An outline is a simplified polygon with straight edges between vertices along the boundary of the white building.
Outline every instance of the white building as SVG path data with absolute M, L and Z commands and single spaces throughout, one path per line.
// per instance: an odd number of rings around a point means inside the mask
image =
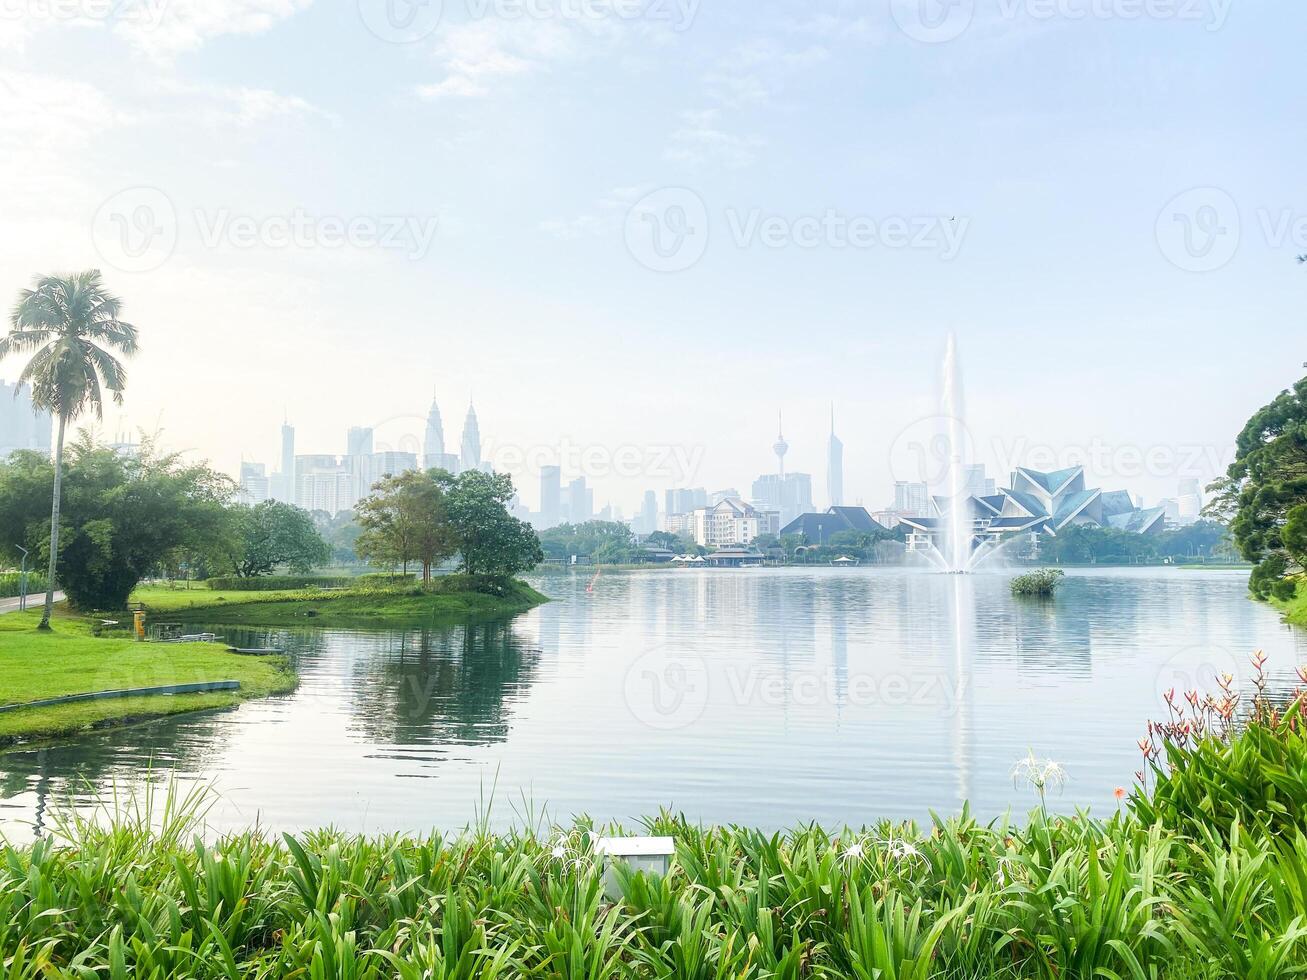
M 763 512 L 738 499 L 726 499 L 712 506 L 698 508 L 690 514 L 690 532 L 699 546 L 714 548 L 751 544 L 760 534 L 776 533 L 779 523 L 778 515 L 774 512 Z
M 239 499 L 242 504 L 255 505 L 267 501 L 270 497 L 270 480 L 267 474 L 265 465 L 261 463 L 241 462 Z

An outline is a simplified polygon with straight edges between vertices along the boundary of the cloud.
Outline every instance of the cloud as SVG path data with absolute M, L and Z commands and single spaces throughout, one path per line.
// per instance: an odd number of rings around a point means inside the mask
M 664 152 L 664 160 L 691 165 L 717 164 L 732 169 L 747 167 L 757 160 L 757 151 L 766 144 L 758 137 L 735 135 L 719 127 L 720 111 L 716 109 L 687 111 L 682 114 L 683 125 L 671 134 L 670 143 Z
M 182 53 L 197 49 L 212 38 L 228 35 L 252 35 L 266 31 L 310 6 L 313 0 L 130 0 L 121 7 L 137 12 L 131 16 L 117 16 L 113 23 L 113 31 L 154 60 L 167 61 Z
M 131 121 L 132 116 L 116 108 L 102 91 L 90 84 L 48 75 L 14 71 L 0 71 L 0 140 L 27 151 L 69 149 L 85 145 L 106 129 Z

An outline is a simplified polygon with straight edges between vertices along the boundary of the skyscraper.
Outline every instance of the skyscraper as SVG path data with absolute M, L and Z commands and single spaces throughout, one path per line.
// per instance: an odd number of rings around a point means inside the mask
M 461 459 L 461 464 L 463 471 L 481 469 L 481 439 L 477 417 L 473 405 L 469 404 L 469 408 L 463 431 Z
M 16 382 L 13 386 L 0 380 L 0 457 L 19 449 L 49 452 L 52 441 L 52 417 L 49 412 L 36 410 L 32 404 L 30 386 Z
M 645 534 L 650 534 L 658 530 L 658 511 L 657 496 L 654 490 L 647 490 L 644 495 L 643 502 L 639 517 L 640 533 Z
M 843 444 L 835 434 L 834 409 L 832 404 L 831 415 L 831 428 L 828 446 L 827 479 L 827 484 L 830 506 L 842 506 L 844 502 L 843 484 L 844 480 L 843 467 Z
M 256 505 L 269 499 L 270 485 L 264 464 L 242 461 L 240 469 L 239 498 L 240 502 L 247 505 Z
M 540 520 L 542 529 L 547 529 L 557 526 L 560 522 L 561 486 L 561 468 L 557 466 L 543 466 L 541 470 L 540 485 L 541 489 Z
M 282 442 L 281 468 L 276 487 L 276 499 L 295 505 L 298 485 L 295 462 L 295 429 L 285 420 L 281 429 Z
M 348 429 L 345 466 L 350 476 L 350 490 L 348 506 L 351 510 L 358 501 L 369 495 L 372 483 L 371 460 L 374 450 L 374 430 L 370 428 L 356 428 Z

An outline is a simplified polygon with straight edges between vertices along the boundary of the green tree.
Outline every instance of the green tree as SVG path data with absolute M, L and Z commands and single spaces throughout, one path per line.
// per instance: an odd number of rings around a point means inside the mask
M 10 332 L 0 339 L 0 360 L 11 354 L 33 354 L 18 379 L 31 385 L 33 406 L 52 412 L 58 420 L 51 501 L 47 593 L 39 629 L 48 630 L 55 590 L 59 550 L 65 433 L 67 425 L 88 410 L 103 418 L 103 391 L 109 391 L 115 403 L 121 404 L 126 377 L 122 364 L 109 351 L 131 356 L 138 351 L 136 327 L 121 319 L 121 301 L 106 291 L 98 269 L 72 275 L 37 277 L 33 289 L 22 290 L 12 314 Z
M 69 445 L 63 476 L 63 501 L 57 575 L 72 604 L 79 609 L 123 610 L 135 585 L 182 550 L 201 551 L 209 547 L 227 525 L 225 503 L 234 491 L 233 481 L 204 464 L 191 464 L 174 454 L 157 454 L 147 439 L 136 457 L 124 458 L 106 447 L 95 446 L 85 434 Z M 55 464 L 38 453 L 18 453 L 0 465 L 0 511 L 6 531 L 35 544 L 47 536 L 45 505 L 32 491 L 33 484 L 41 486 L 48 501 L 56 476 Z
M 549 529 L 540 535 L 540 542 L 546 556 L 558 559 L 567 559 L 574 555 L 591 557 L 600 562 L 608 564 L 619 564 L 631 561 L 635 546 L 633 533 L 628 525 L 623 523 L 595 520 L 576 525 L 566 524 Z
M 245 578 L 267 575 L 283 565 L 293 572 L 302 574 L 329 562 L 332 550 L 319 533 L 310 515 L 302 509 L 283 502 L 267 501 L 254 506 L 236 505 L 227 512 L 227 526 L 219 544 L 218 558 L 233 574 Z
M 1293 597 L 1296 580 L 1307 561 L 1294 520 L 1307 500 L 1307 377 L 1255 412 L 1237 438 L 1235 459 L 1224 478 L 1208 488 L 1216 493 L 1208 512 L 1219 517 L 1229 517 L 1232 536 L 1243 558 L 1256 564 L 1249 586 L 1258 597 Z
M 412 471 L 386 477 L 374 486 L 372 494 L 359 503 L 356 513 L 361 530 L 354 547 L 360 559 L 391 566 L 401 565 L 406 573 L 410 562 L 420 562 L 425 583 L 430 581 L 433 567 L 453 555 L 456 549 L 456 540 L 448 513 L 447 499 L 455 480 L 443 471 L 434 470 L 429 472 Z
M 462 569 L 469 575 L 501 580 L 534 568 L 545 559 L 538 536 L 529 525 L 515 518 L 508 512 L 507 505 L 514 495 L 512 480 L 506 475 L 469 471 L 452 480 L 447 495 L 447 511 Z

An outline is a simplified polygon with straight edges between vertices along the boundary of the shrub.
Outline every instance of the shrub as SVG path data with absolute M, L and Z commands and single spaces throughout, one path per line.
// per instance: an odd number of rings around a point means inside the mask
M 1065 578 L 1064 572 L 1059 569 L 1040 569 L 1017 577 L 1010 582 L 1011 593 L 1016 596 L 1052 597 Z
M 1145 766 L 1137 775 L 1142 783 L 1131 798 L 1131 809 L 1146 823 L 1159 823 L 1169 830 L 1200 840 L 1207 832 L 1229 835 L 1235 823 L 1286 839 L 1307 830 L 1307 732 L 1304 728 L 1303 708 L 1307 691 L 1300 687 L 1281 711 L 1266 694 L 1265 656 L 1259 653 L 1253 658 L 1255 694 L 1250 709 L 1241 713 L 1240 698 L 1229 676 L 1221 678 L 1218 694 L 1164 692 L 1170 717 L 1149 724 L 1147 737 L 1139 741 Z M 1307 667 L 1298 669 L 1303 682 L 1307 684 Z M 1154 785 L 1148 794 L 1149 777 Z
M 248 578 L 230 576 L 212 577 L 206 583 L 210 590 L 248 592 L 311 589 L 332 589 L 359 586 L 370 588 L 413 584 L 414 575 L 390 574 L 371 574 L 358 577 L 271 576 Z
M 21 575 L 18 571 L 9 573 L 0 573 L 0 598 L 16 597 L 20 595 L 21 585 Z M 46 591 L 47 585 L 45 576 L 38 572 L 27 572 L 27 592 L 29 596 Z

